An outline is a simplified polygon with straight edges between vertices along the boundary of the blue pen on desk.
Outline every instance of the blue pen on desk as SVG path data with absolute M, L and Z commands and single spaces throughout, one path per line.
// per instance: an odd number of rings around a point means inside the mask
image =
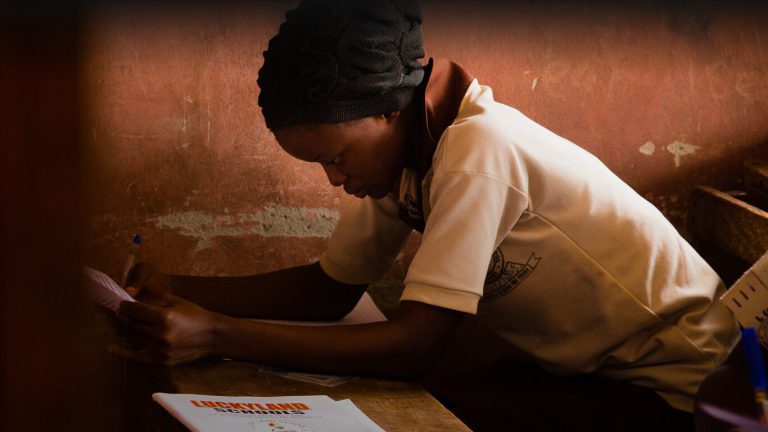
M 136 234 L 133 238 L 130 247 L 128 256 L 121 279 L 120 286 L 125 288 L 127 281 L 128 275 L 135 262 L 135 258 L 139 248 L 141 242 L 141 238 L 140 234 Z
M 766 393 L 768 386 L 761 348 L 757 338 L 756 328 L 750 327 L 742 329 L 742 342 L 744 347 L 746 360 L 752 385 L 754 390 L 760 422 L 767 425 L 764 404 L 766 400 Z

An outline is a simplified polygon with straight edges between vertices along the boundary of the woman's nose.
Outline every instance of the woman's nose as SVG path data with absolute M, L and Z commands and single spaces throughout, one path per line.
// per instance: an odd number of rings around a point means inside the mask
M 342 172 L 336 167 L 332 164 L 326 164 L 328 165 L 323 165 L 323 167 L 330 183 L 332 186 L 337 187 L 342 185 L 347 181 L 348 176 Z

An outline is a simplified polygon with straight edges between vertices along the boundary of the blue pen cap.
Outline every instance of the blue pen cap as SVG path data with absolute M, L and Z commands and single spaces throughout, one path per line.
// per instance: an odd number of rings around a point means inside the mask
M 759 344 L 755 328 L 751 327 L 747 327 L 742 330 L 742 343 L 745 351 L 747 363 L 753 387 L 765 389 L 768 388 L 768 383 L 767 383 L 764 363 L 760 344 Z
M 141 235 L 139 234 L 137 234 L 133 237 L 132 242 L 135 245 L 140 245 L 141 241 Z

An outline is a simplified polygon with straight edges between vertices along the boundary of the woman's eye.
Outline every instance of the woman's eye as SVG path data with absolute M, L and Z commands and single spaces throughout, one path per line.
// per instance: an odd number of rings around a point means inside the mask
M 338 156 L 332 160 L 323 162 L 325 165 L 338 164 L 340 161 L 340 157 Z

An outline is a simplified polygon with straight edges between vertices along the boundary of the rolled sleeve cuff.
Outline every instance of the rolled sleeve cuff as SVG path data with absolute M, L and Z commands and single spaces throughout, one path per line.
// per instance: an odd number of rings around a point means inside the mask
M 476 294 L 469 292 L 442 288 L 429 285 L 414 283 L 409 283 L 406 286 L 400 300 L 415 301 L 444 308 L 463 312 L 474 315 L 477 313 L 477 309 L 480 297 Z
M 368 284 L 378 279 L 378 276 L 373 277 L 370 273 L 356 272 L 352 272 L 329 257 L 328 253 L 321 255 L 319 262 L 322 269 L 328 276 L 337 281 L 345 284 L 356 285 Z

